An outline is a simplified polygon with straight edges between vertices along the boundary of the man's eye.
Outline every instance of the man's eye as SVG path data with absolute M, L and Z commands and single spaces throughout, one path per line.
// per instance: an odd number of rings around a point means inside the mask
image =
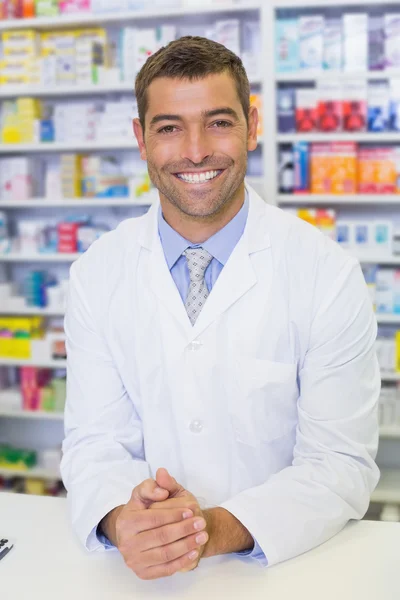
M 159 133 L 162 133 L 167 134 L 172 133 L 175 131 L 176 127 L 171 125 L 169 125 L 164 127 L 159 130 Z
M 214 122 L 213 125 L 214 127 L 221 128 L 226 128 L 231 126 L 231 123 L 227 121 L 221 120 Z

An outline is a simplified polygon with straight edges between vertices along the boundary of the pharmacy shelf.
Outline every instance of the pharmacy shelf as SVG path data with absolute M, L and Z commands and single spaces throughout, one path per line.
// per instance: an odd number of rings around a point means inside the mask
M 325 194 L 327 195 L 311 194 L 278 194 L 277 201 L 280 206 L 309 205 L 327 205 L 331 206 L 342 205 L 372 205 L 377 207 L 391 204 L 400 206 L 400 194 L 367 194 L 339 195 Z
M 8 358 L 0 357 L 0 366 L 13 366 L 17 367 L 24 366 L 31 366 L 39 368 L 58 369 L 65 369 L 67 364 L 66 360 L 62 359 L 57 360 L 55 359 L 44 360 L 24 359 Z
M 136 140 L 132 138 L 117 140 L 108 140 L 88 142 L 64 143 L 57 142 L 45 143 L 15 144 L 0 144 L 0 154 L 11 155 L 9 154 L 42 153 L 71 152 L 90 152 L 106 150 L 134 150 L 139 148 Z M 263 138 L 259 137 L 257 142 L 263 145 Z M 400 140 L 400 134 L 398 139 Z
M 0 476 L 9 477 L 34 478 L 44 479 L 49 480 L 57 480 L 62 478 L 59 471 L 37 467 L 25 470 L 17 469 L 13 469 L 4 467 L 0 467 Z
M 119 83 L 103 85 L 97 84 L 90 84 L 85 86 L 79 85 L 73 85 L 65 86 L 61 85 L 55 86 L 23 85 L 13 86 L 3 86 L 0 90 L 0 100 L 5 99 L 12 99 L 16 97 L 33 97 L 38 98 L 43 97 L 48 98 L 53 97 L 84 96 L 88 96 L 112 94 L 134 94 L 134 84 L 121 82 Z M 250 80 L 251 87 L 257 87 L 261 85 L 261 81 L 258 77 Z
M 378 324 L 400 324 L 400 314 L 378 314 L 376 315 Z
M 73 262 L 79 258 L 83 254 L 81 253 L 34 253 L 29 253 L 31 254 L 23 253 L 12 252 L 7 254 L 0 254 L 0 263 L 19 262 L 38 262 L 36 263 L 57 262 L 66 263 Z
M 56 199 L 40 198 L 35 198 L 28 200 L 23 200 L 6 201 L 0 200 L 0 210 L 3 208 L 24 209 L 35 208 L 42 208 L 89 207 L 144 207 L 149 206 L 155 202 L 159 195 L 158 194 L 150 194 L 141 198 L 131 198 L 127 197 L 115 198 L 91 198 L 83 197 Z
M 5 307 L 7 308 L 0 307 L 0 316 L 9 315 L 17 315 L 54 316 L 63 316 L 65 311 L 61 309 L 43 308 L 31 306 L 26 306 L 16 310 L 15 308 L 11 307 Z
M 396 72 L 391 72 L 381 70 L 383 71 L 363 71 L 353 72 L 335 71 L 303 72 L 283 73 L 279 73 L 275 76 L 278 83 L 295 82 L 311 82 L 321 80 L 347 81 L 357 79 L 376 80 L 380 80 L 400 78 L 400 71 Z
M 126 138 L 128 139 L 95 141 L 91 142 L 61 143 L 59 142 L 19 144 L 0 144 L 0 154 L 40 153 L 59 152 L 72 152 L 79 151 L 86 152 L 106 150 L 133 150 L 138 148 L 138 144 L 134 138 Z
M 400 426 L 381 426 L 380 429 L 380 438 L 385 439 L 396 439 L 400 440 Z
M 387 503 L 400 504 L 400 469 L 382 469 L 380 480 L 377 487 L 373 493 L 371 499 L 372 502 L 381 503 Z
M 379 255 L 367 255 L 369 254 L 361 255 L 357 255 L 351 252 L 350 252 L 354 257 L 358 259 L 360 263 L 365 264 L 391 265 L 396 266 L 400 266 L 400 256 L 387 256 L 387 257 Z
M 0 21 L 0 31 L 9 30 L 33 28 L 37 30 L 56 29 L 62 29 L 72 27 L 77 27 L 100 26 L 114 23 L 137 22 L 150 19 L 158 19 L 188 16 L 198 17 L 202 15 L 216 14 L 226 14 L 258 11 L 261 7 L 261 2 L 249 1 L 243 4 L 215 5 L 202 5 L 200 0 L 197 6 L 189 7 L 172 7 L 168 8 L 168 2 L 166 2 L 166 7 L 162 9 L 159 8 L 151 10 L 137 11 L 118 11 L 96 14 L 88 13 L 66 14 L 61 16 L 24 19 L 13 19 Z
M 382 373 L 381 371 L 381 381 L 386 382 L 400 382 L 400 373 L 388 373 L 383 371 Z
M 33 411 L 18 409 L 12 409 L 2 408 L 12 404 L 22 406 L 23 402 L 22 400 L 21 391 L 17 388 L 0 391 L 0 418 L 4 417 L 16 419 L 24 419 L 43 420 L 58 421 L 63 420 L 64 414 L 59 412 Z
M 313 133 L 298 133 L 278 134 L 276 138 L 278 143 L 294 143 L 299 141 L 314 142 L 328 142 L 332 141 L 341 142 L 367 142 L 369 143 L 376 142 L 380 143 L 385 142 L 400 142 L 400 132 L 384 132 L 374 133 L 364 132 L 344 133 L 346 132 L 328 133 L 317 132 Z

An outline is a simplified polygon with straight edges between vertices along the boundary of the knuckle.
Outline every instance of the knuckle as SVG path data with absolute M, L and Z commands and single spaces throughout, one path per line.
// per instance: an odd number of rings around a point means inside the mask
M 169 540 L 168 530 L 164 527 L 162 528 L 160 528 L 157 534 L 158 538 L 158 541 L 163 545 L 167 544 Z
M 168 563 L 171 559 L 172 561 L 172 553 L 170 547 L 166 546 L 159 548 L 159 556 L 162 563 Z

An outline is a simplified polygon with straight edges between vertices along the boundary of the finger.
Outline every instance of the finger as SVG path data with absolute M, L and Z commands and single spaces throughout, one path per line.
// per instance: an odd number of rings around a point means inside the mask
M 195 550 L 198 552 L 199 548 L 207 543 L 208 539 L 208 534 L 204 530 L 200 533 L 196 533 L 167 545 L 155 548 L 142 553 L 140 559 L 142 565 L 149 567 L 167 563 L 186 555 Z M 192 558 L 193 563 L 194 558 Z
M 175 508 L 177 509 L 154 510 L 150 509 L 146 509 L 138 511 L 132 511 L 125 523 L 121 523 L 125 530 L 125 535 L 126 533 L 137 535 L 144 532 L 151 531 L 156 531 L 161 529 L 165 526 L 173 524 L 185 523 L 187 520 L 192 519 L 194 515 L 193 511 L 186 509 Z M 191 533 L 194 529 L 187 528 Z
M 140 574 L 140 578 L 146 580 L 152 580 L 171 576 L 180 571 L 186 571 L 189 567 L 193 565 L 194 555 L 190 554 L 193 552 L 198 552 L 196 551 L 192 551 L 188 554 L 168 563 L 155 566 L 147 568 Z
M 130 507 L 134 510 L 145 508 L 151 503 L 164 500 L 168 497 L 169 493 L 167 490 L 161 489 L 153 479 L 147 479 L 133 489 L 128 505 Z
M 206 521 L 202 518 L 190 518 L 179 522 L 175 522 L 156 529 L 150 529 L 141 533 L 136 536 L 135 543 L 140 550 L 144 552 L 157 548 L 163 547 L 179 540 L 184 539 L 193 534 L 200 534 L 206 527 Z M 163 561 L 163 562 L 167 562 L 175 557 L 173 557 Z M 156 513 L 159 511 L 153 511 Z
M 156 475 L 156 481 L 159 487 L 168 491 L 171 497 L 178 495 L 182 495 L 189 492 L 172 477 L 167 470 L 163 468 L 158 468 Z
M 191 496 L 189 497 L 169 498 L 165 500 L 151 504 L 148 508 L 155 509 L 168 509 L 177 508 L 188 509 L 197 512 L 200 510 L 198 503 L 194 497 Z

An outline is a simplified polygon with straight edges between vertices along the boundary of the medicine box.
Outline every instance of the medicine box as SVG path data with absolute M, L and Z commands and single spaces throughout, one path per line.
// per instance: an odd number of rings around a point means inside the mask
M 333 79 L 332 81 L 327 80 L 318 83 L 318 128 L 320 131 L 329 132 L 340 131 L 342 128 L 342 107 L 342 88 L 340 84 Z
M 384 14 L 385 49 L 385 71 L 390 72 L 399 72 L 400 68 L 400 14 L 396 13 Z
M 318 93 L 316 89 L 312 88 L 307 88 L 305 89 L 301 88 L 296 90 L 296 130 L 299 132 L 311 132 L 317 130 L 318 116 Z
M 323 37 L 324 44 L 323 47 L 323 68 L 327 70 L 334 70 L 341 71 L 343 62 L 342 43 L 342 24 L 340 19 L 327 19 L 325 22 Z
M 299 30 L 300 60 L 300 69 L 310 71 L 318 71 L 322 69 L 323 54 L 324 40 L 323 42 L 324 28 L 324 17 L 321 15 L 311 15 L 304 17 L 300 17 L 298 22 Z
M 297 142 L 293 144 L 294 166 L 294 189 L 295 193 L 308 193 L 310 190 L 310 180 L 309 176 L 310 168 L 310 157 L 309 144 L 306 142 Z
M 345 13 L 342 19 L 343 29 L 344 71 L 356 71 L 365 72 L 368 68 L 368 15 L 365 13 Z
M 377 132 L 386 131 L 389 126 L 389 87 L 387 83 L 377 83 L 369 83 L 368 88 L 368 131 Z
M 352 132 L 365 131 L 367 127 L 367 84 L 365 80 L 357 79 L 353 79 L 343 83 L 343 130 Z
M 299 57 L 298 20 L 296 19 L 277 19 L 275 26 L 275 64 L 277 73 L 288 72 L 295 72 L 299 70 L 300 62 Z
M 278 131 L 281 133 L 294 133 L 296 130 L 296 119 L 295 88 L 287 88 L 285 89 L 279 89 L 277 92 L 277 121 Z

